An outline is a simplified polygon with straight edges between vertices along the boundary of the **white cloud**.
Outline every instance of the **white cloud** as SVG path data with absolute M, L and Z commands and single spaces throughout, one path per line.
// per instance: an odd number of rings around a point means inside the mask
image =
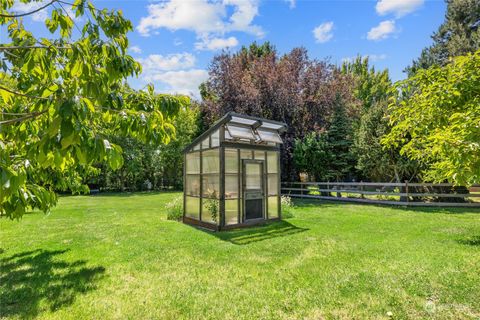
M 142 64 L 142 78 L 149 80 L 157 74 L 161 72 L 168 71 L 184 69 L 190 68 L 194 66 L 196 61 L 195 57 L 189 53 L 178 53 L 164 56 L 156 54 L 150 55 L 146 58 L 136 59 Z
M 208 71 L 201 69 L 192 69 L 188 70 L 170 71 L 156 74 L 151 79 L 162 92 L 174 93 L 189 95 L 200 99 L 200 96 L 198 88 L 201 83 L 208 79 Z M 160 84 L 156 83 L 160 81 Z
M 47 3 L 45 2 L 33 2 L 25 3 L 17 1 L 16 0 L 14 4 L 11 8 L 11 12 L 18 13 L 16 14 L 21 14 L 31 12 L 45 5 Z M 46 18 L 47 20 L 48 14 L 47 9 L 45 8 L 35 13 L 30 16 L 31 17 L 33 21 L 41 22 L 45 21 Z
M 200 43 L 205 42 L 205 38 L 215 40 L 214 42 L 219 43 L 218 39 L 224 38 L 225 33 L 237 31 L 249 33 L 261 38 L 265 34 L 260 26 L 253 24 L 254 18 L 259 14 L 258 9 L 258 0 L 223 0 L 219 1 L 199 0 L 192 1 L 178 0 L 168 0 L 146 6 L 148 10 L 148 15 L 141 18 L 140 22 L 136 29 L 142 36 L 148 36 L 156 32 L 157 29 L 165 28 L 172 31 L 181 30 L 188 30 L 196 33 Z M 208 49 L 209 45 L 201 45 L 200 47 Z M 219 45 L 213 45 L 211 50 L 215 50 Z M 234 43 L 230 36 L 228 44 Z
M 224 6 L 219 3 L 209 3 L 205 1 L 192 1 L 172 0 L 170 1 L 147 5 L 148 12 L 148 16 L 142 17 L 137 29 L 141 35 L 148 36 L 153 29 L 165 28 L 172 30 L 186 29 L 199 33 L 214 32 L 218 32 L 222 30 L 224 26 L 222 19 L 226 14 Z
M 379 40 L 387 39 L 389 36 L 397 31 L 394 20 L 385 20 L 387 21 L 383 21 L 377 26 L 372 28 L 367 34 L 367 39 L 370 40 L 380 41 Z
M 227 7 L 232 6 L 235 8 L 233 13 L 230 17 L 229 22 L 226 26 L 227 31 L 242 31 L 250 33 L 255 35 L 259 37 L 263 37 L 264 33 L 260 26 L 252 25 L 253 20 L 258 14 L 258 1 L 254 0 L 223 0 L 223 4 Z
M 320 43 L 324 43 L 329 41 L 333 36 L 332 30 L 334 25 L 333 22 L 325 22 L 316 27 L 313 31 L 314 36 L 316 40 L 316 42 Z
M 139 54 L 143 52 L 142 51 L 140 47 L 138 46 L 131 46 L 130 48 L 129 46 L 129 51 L 131 51 L 131 52 Z
M 172 0 L 148 5 L 148 16 L 141 18 L 137 31 L 142 35 L 146 36 L 150 35 L 151 31 L 160 28 L 166 28 L 173 31 L 183 29 L 193 31 L 198 34 L 204 34 L 215 33 L 222 34 L 229 31 L 242 31 L 252 33 L 261 37 L 263 33 L 260 27 L 252 24 L 253 20 L 258 13 L 258 3 L 254 0 L 223 0 L 223 2 L 210 2 L 207 0 L 187 1 L 181 0 Z M 233 13 L 228 17 L 227 13 L 229 9 L 234 9 Z
M 397 17 L 401 17 L 412 12 L 413 12 L 423 5 L 424 0 L 379 0 L 376 5 L 376 10 L 378 14 L 383 16 L 387 14 L 392 13 Z
M 238 45 L 238 40 L 234 37 L 231 37 L 227 38 L 205 38 L 200 41 L 195 43 L 195 48 L 198 50 L 209 50 L 213 51 L 222 49 L 227 48 L 232 48 Z
M 209 77 L 206 70 L 194 68 L 196 60 L 192 54 L 184 52 L 185 53 L 179 53 L 167 55 L 160 55 L 156 54 L 143 58 L 137 59 L 142 65 L 142 72 L 140 79 L 146 83 L 154 83 L 157 90 L 162 92 L 184 94 L 200 98 L 198 86 Z

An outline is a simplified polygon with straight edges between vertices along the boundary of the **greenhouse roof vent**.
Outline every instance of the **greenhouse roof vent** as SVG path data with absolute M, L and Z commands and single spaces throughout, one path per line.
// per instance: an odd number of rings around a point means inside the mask
M 236 143 L 274 146 L 278 147 L 283 141 L 280 135 L 286 130 L 286 123 L 275 121 L 262 118 L 229 112 L 193 141 L 190 145 L 185 148 L 184 152 L 195 150 L 216 147 L 223 143 Z

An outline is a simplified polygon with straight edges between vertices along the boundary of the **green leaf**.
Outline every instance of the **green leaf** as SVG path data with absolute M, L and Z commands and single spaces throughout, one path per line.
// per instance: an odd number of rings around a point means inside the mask
M 116 170 L 122 167 L 123 165 L 123 161 L 122 152 L 120 147 L 116 145 L 114 145 L 109 149 L 108 156 L 108 163 L 112 170 Z
M 62 121 L 61 117 L 57 116 L 51 123 L 47 131 L 50 137 L 53 137 L 57 135 L 60 127 L 60 125 L 62 122 Z
M 71 70 L 71 76 L 75 77 L 79 77 L 82 73 L 82 61 L 79 59 L 77 59 L 73 65 L 73 66 Z
M 69 121 L 62 121 L 61 134 L 61 141 L 62 149 L 64 149 L 71 145 L 73 142 L 75 137 L 74 130 L 72 123 Z
M 87 164 L 87 157 L 86 153 L 82 150 L 82 148 L 75 146 L 76 155 L 78 159 L 80 164 L 85 165 Z
M 95 112 L 95 109 L 93 104 L 90 99 L 84 97 L 82 98 L 81 99 L 81 100 L 89 110 L 91 112 Z
M 46 89 L 44 90 L 41 96 L 41 97 L 46 98 L 48 97 L 57 91 L 59 87 L 58 85 L 54 83 Z

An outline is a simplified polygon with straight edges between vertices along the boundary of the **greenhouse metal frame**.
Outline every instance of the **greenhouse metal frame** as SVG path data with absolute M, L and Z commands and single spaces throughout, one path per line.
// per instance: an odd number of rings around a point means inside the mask
M 184 151 L 184 202 L 183 223 L 199 226 L 217 231 L 233 228 L 254 225 L 268 221 L 281 219 L 280 192 L 280 146 L 283 142 L 279 135 L 287 129 L 285 123 L 230 112 L 223 117 L 186 147 Z

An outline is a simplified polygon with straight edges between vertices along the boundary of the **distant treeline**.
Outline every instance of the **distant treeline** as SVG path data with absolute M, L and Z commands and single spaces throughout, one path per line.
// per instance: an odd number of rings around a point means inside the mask
M 392 83 L 387 70 L 376 70 L 370 63 L 368 57 L 359 56 L 338 66 L 324 60 L 312 59 L 305 48 L 296 48 L 281 56 L 269 41 L 262 44 L 254 43 L 235 52 L 224 52 L 214 57 L 209 68 L 209 78 L 200 87 L 202 101 L 180 112 L 175 121 L 176 139 L 167 145 L 155 146 L 113 136 L 111 140 L 123 147 L 125 165 L 116 172 L 102 167 L 90 182 L 105 190 L 138 190 L 182 187 L 183 147 L 227 112 L 231 111 L 285 122 L 288 126 L 282 149 L 282 181 L 298 181 L 301 174 L 313 181 L 370 181 L 397 182 L 446 181 L 462 184 L 479 183 L 480 172 L 479 147 L 480 135 L 475 126 L 478 121 L 478 81 L 480 38 L 480 3 L 474 0 L 462 1 L 449 1 L 445 21 L 432 36 L 433 44 L 422 51 L 421 56 L 404 69 L 409 77 L 402 82 Z

